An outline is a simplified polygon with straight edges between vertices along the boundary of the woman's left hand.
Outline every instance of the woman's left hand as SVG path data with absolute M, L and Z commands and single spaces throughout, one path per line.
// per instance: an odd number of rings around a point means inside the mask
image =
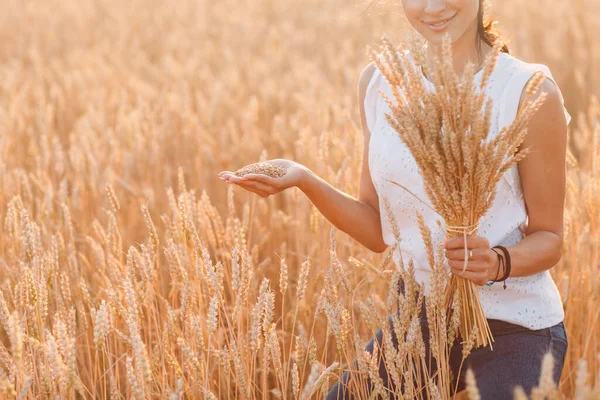
M 484 285 L 489 281 L 502 276 L 503 271 L 498 271 L 499 265 L 499 261 L 496 252 L 490 248 L 488 239 L 480 236 L 467 235 L 467 258 L 470 249 L 473 255 L 468 259 L 466 269 L 463 271 L 465 257 L 464 240 L 464 236 L 449 238 L 444 241 L 445 255 L 451 268 L 451 272 L 463 278 L 472 280 L 476 284 L 480 286 Z

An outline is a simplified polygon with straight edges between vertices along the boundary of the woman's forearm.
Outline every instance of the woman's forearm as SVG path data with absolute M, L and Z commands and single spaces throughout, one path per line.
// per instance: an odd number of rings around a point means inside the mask
M 315 206 L 323 215 L 328 220 L 337 228 L 346 233 L 374 252 L 383 252 L 387 247 L 382 238 L 380 217 L 379 212 L 369 205 L 337 189 L 331 185 L 307 168 L 306 172 L 298 185 L 299 189 L 303 191 Z
M 549 269 L 555 266 L 560 260 L 562 256 L 562 238 L 554 232 L 543 230 L 539 230 L 527 236 L 515 245 L 506 247 L 509 252 L 511 261 L 511 270 L 510 277 L 520 277 L 532 275 Z M 503 258 L 504 258 L 503 252 L 499 251 Z

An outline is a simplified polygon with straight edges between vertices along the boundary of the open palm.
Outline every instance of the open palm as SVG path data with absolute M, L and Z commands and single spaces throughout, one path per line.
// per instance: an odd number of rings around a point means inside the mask
M 296 186 L 300 184 L 302 178 L 306 172 L 306 167 L 293 161 L 285 159 L 275 159 L 266 161 L 286 169 L 286 174 L 281 177 L 273 177 L 263 174 L 247 174 L 242 177 L 237 177 L 233 171 L 222 171 L 218 174 L 221 179 L 229 183 L 233 183 L 247 190 L 255 193 L 265 198 L 269 196 L 280 192 L 288 188 Z

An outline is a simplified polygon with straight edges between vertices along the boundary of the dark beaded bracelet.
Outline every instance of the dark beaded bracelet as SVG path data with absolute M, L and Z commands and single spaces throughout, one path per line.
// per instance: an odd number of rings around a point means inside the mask
M 504 262 L 504 261 L 500 253 L 493 248 L 492 247 L 492 251 L 493 251 L 497 254 L 498 262 L 498 266 L 497 270 L 496 275 L 492 282 L 498 282 L 498 277 L 501 265 L 503 266 Z M 503 270 L 504 272 L 504 267 Z
M 506 289 L 506 280 L 509 276 L 511 271 L 511 262 L 510 255 L 506 247 L 498 245 L 499 246 L 494 246 L 494 248 L 497 248 L 503 251 L 505 258 L 504 256 L 506 266 L 503 277 L 502 276 L 501 280 L 504 281 L 503 288 Z

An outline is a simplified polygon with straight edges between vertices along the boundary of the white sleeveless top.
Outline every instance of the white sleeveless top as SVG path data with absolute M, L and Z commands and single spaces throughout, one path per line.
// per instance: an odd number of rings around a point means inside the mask
M 376 89 L 380 89 L 395 103 L 389 84 L 377 67 L 366 90 L 364 103 L 367 125 L 371 134 L 368 159 L 372 180 L 379 197 L 383 241 L 390 246 L 394 244 L 394 236 L 387 217 L 383 201 L 386 196 L 401 236 L 401 241 L 394 255 L 395 265 L 400 266 L 400 255 L 406 267 L 412 257 L 417 281 L 424 283 L 426 296 L 429 292 L 429 279 L 431 272 L 425 245 L 421 237 L 416 215 L 418 209 L 432 233 L 432 241 L 436 253 L 446 236 L 444 220 L 422 201 L 432 206 L 423 188 L 423 182 L 414 159 L 395 131 L 385 118 L 385 113 L 390 113 L 389 107 Z M 502 283 L 496 283 L 491 286 L 477 286 L 484 313 L 488 319 L 497 319 L 534 329 L 541 329 L 557 324 L 565 318 L 559 291 L 548 270 L 530 276 L 507 278 L 505 290 Z M 523 232 L 527 224 L 527 214 L 517 165 L 513 165 L 498 182 L 496 197 L 490 209 L 480 220 L 477 235 L 487 238 L 491 247 L 498 245 L 509 246 L 515 245 L 524 237 Z M 500 53 L 495 68 L 488 81 L 486 91 L 493 101 L 490 139 L 496 135 L 502 127 L 510 124 L 516 115 L 520 97 L 525 85 L 535 71 L 541 71 L 555 83 L 547 65 L 527 63 L 506 53 Z M 418 199 L 385 179 L 400 183 L 416 195 Z M 475 75 L 475 82 L 480 83 L 483 69 Z M 424 82 L 431 91 L 433 84 L 422 75 Z M 568 124 L 571 119 L 569 113 L 564 109 Z M 445 260 L 445 267 L 450 271 L 449 265 Z

